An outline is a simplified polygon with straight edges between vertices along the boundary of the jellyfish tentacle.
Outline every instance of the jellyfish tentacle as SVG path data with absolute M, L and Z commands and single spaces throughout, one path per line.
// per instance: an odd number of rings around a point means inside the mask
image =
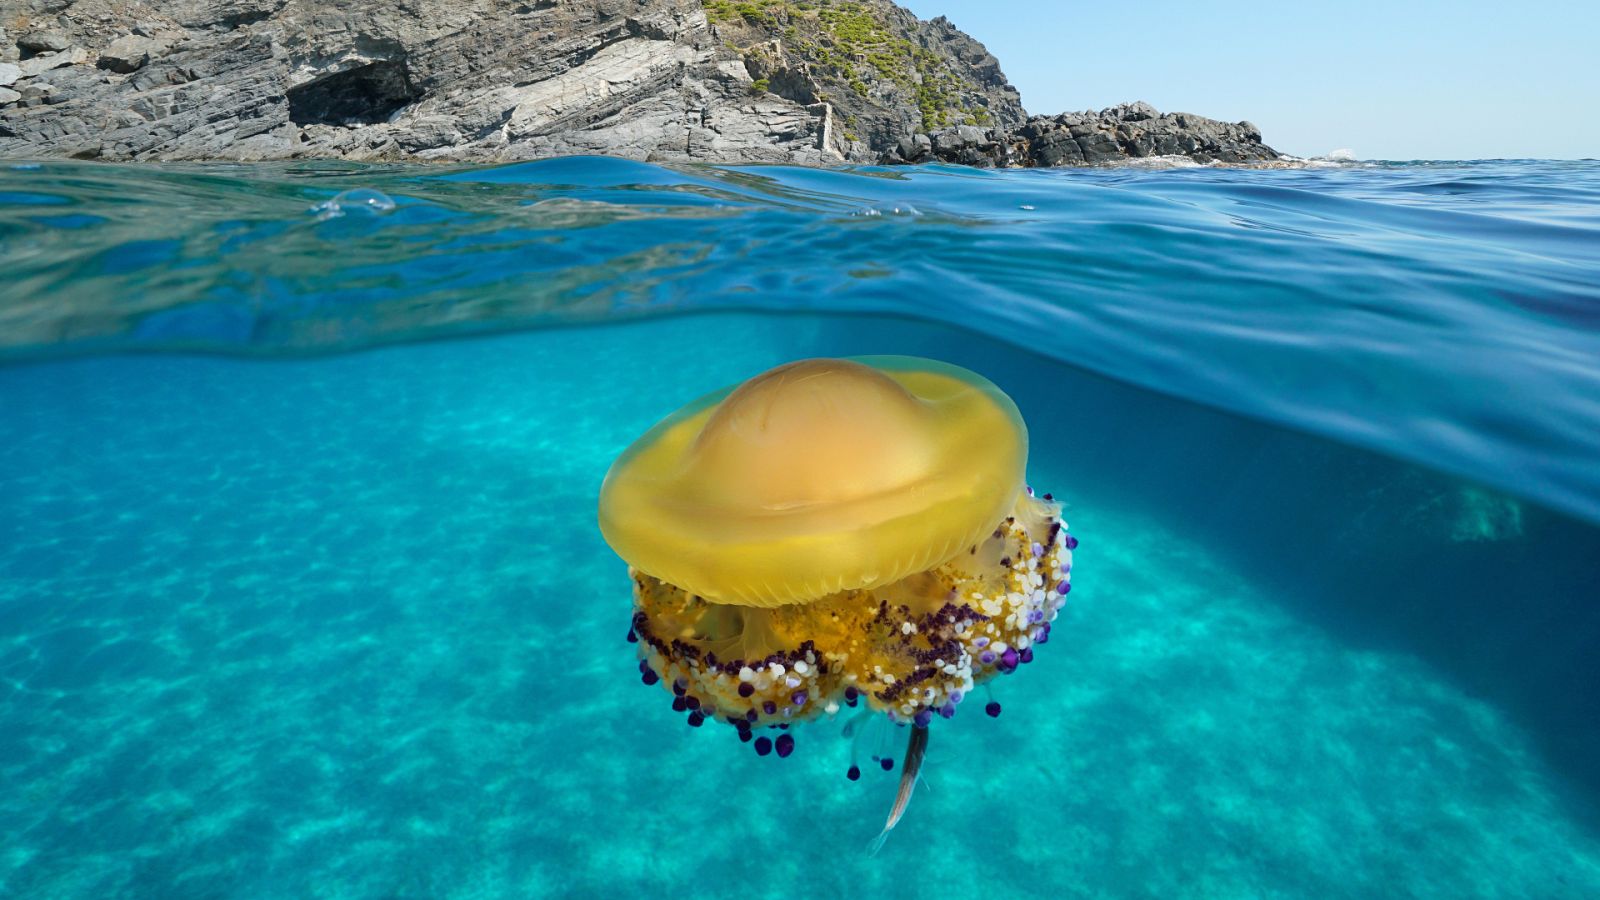
M 862 757 L 862 745 L 869 726 L 876 714 L 868 707 L 862 709 L 851 717 L 844 727 L 842 735 L 851 740 L 850 757 L 850 771 L 855 773 L 850 780 L 856 780 L 860 773 L 860 761 Z
M 844 726 L 842 733 L 843 737 L 859 740 L 860 734 L 865 733 L 860 724 L 871 718 L 874 714 L 870 708 L 866 708 L 851 716 Z

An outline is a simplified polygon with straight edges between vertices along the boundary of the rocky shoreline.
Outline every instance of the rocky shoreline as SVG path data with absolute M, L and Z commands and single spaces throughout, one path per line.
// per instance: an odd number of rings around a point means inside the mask
M 1137 102 L 1101 110 L 1033 117 L 1016 129 L 981 129 L 974 126 L 957 126 L 931 134 L 916 134 L 902 139 L 884 155 L 882 162 L 892 164 L 936 161 L 984 167 L 1038 167 L 1103 165 L 1125 160 L 1158 157 L 1184 157 L 1202 163 L 1249 164 L 1280 160 L 1281 154 L 1261 142 L 1260 130 L 1250 122 L 1229 123 L 1184 113 L 1162 114 L 1146 103 Z
M 889 0 L 386 0 L 341 8 L 316 0 L 0 0 L 0 157 L 130 160 L 254 160 L 308 158 L 367 160 L 509 161 L 572 154 L 599 154 L 666 162 L 912 163 L 934 161 L 980 166 L 1094 165 L 1150 156 L 1182 156 L 1202 162 L 1253 164 L 1279 158 L 1250 123 L 1227 123 L 1188 114 L 1162 115 L 1141 102 L 1094 112 L 1029 117 L 993 55 L 943 17 L 925 23 Z

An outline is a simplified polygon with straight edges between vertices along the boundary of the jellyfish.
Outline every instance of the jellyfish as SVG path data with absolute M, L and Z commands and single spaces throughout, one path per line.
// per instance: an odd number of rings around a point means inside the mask
M 611 467 L 601 488 L 598 523 L 607 542 L 629 566 L 634 598 L 629 640 L 637 645 L 641 681 L 662 686 L 690 726 L 723 723 L 762 756 L 788 757 L 796 748 L 794 725 L 852 710 L 852 716 L 881 716 L 908 730 L 897 797 L 879 840 L 894 828 L 912 796 L 934 722 L 954 717 L 981 685 L 1031 662 L 1071 591 L 1072 537 L 1051 494 L 1036 497 L 1024 481 L 1028 433 L 1014 402 L 986 378 L 953 365 L 914 357 L 877 356 L 794 361 L 702 398 L 668 416 L 626 449 Z M 991 699 L 984 711 L 998 717 L 1001 707 Z M 847 777 L 861 776 L 854 759 Z

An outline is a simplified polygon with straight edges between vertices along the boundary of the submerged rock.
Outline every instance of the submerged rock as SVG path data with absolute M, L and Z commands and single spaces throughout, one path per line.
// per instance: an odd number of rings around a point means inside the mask
M 1105 113 L 1029 119 L 994 56 L 944 18 L 925 22 L 888 0 L 536 0 L 512 6 L 496 0 L 389 0 L 337 5 L 315 0 L 191 0 L 157 5 L 121 0 L 67 0 L 53 4 L 48 20 L 32 0 L 0 0 L 0 20 L 22 37 L 0 49 L 0 71 L 23 100 L 0 108 L 0 156 L 178 160 L 334 157 L 361 160 L 515 160 L 571 154 L 596 154 L 665 161 L 830 163 L 940 160 L 977 165 L 1058 165 L 1168 152 L 1229 161 L 1275 157 L 1246 122 L 1233 126 L 1198 117 L 1160 116 L 1143 103 L 1121 107 L 1113 122 Z M 45 101 L 28 84 L 46 75 L 58 89 Z

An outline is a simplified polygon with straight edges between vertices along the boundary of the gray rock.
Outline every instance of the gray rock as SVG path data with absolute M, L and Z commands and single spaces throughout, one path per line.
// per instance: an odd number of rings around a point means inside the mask
M 101 68 L 123 74 L 129 74 L 143 67 L 152 57 L 160 55 L 165 49 L 165 44 L 152 38 L 130 34 L 113 40 L 100 54 L 97 65 Z
M 68 49 L 71 45 L 71 40 L 67 35 L 57 29 L 40 29 L 23 34 L 17 41 L 17 45 L 25 51 L 33 53 L 56 52 Z
M 918 134 L 905 136 L 898 141 L 896 147 L 902 162 L 915 162 L 929 156 L 932 152 L 932 140 L 928 134 Z
M 18 65 L 7 63 L 0 63 L 0 87 L 7 86 L 15 83 L 18 79 L 22 77 L 22 71 Z
M 42 82 L 35 82 L 22 87 L 20 94 L 20 101 L 23 106 L 31 107 L 44 105 L 50 102 L 57 91 L 54 85 Z
M 57 68 L 84 63 L 87 59 L 87 51 L 80 47 L 72 47 L 59 52 L 45 53 L 23 60 L 16 64 L 23 78 L 35 77 Z
M 1058 130 L 1037 138 L 1030 143 L 1032 160 L 1036 165 L 1050 167 L 1086 164 L 1082 151 L 1076 140 L 1072 139 L 1070 134 Z
M 1130 104 L 1126 104 L 1119 108 L 1121 118 L 1126 121 L 1142 121 L 1157 118 L 1160 114 L 1153 106 L 1142 101 L 1138 101 Z
M 950 128 L 932 134 L 932 145 L 934 152 L 942 158 L 954 157 L 970 147 L 976 145 L 976 141 L 968 141 L 958 128 Z
M 8 88 L 0 87 L 0 106 L 6 105 L 17 102 L 21 99 L 21 94 Z

